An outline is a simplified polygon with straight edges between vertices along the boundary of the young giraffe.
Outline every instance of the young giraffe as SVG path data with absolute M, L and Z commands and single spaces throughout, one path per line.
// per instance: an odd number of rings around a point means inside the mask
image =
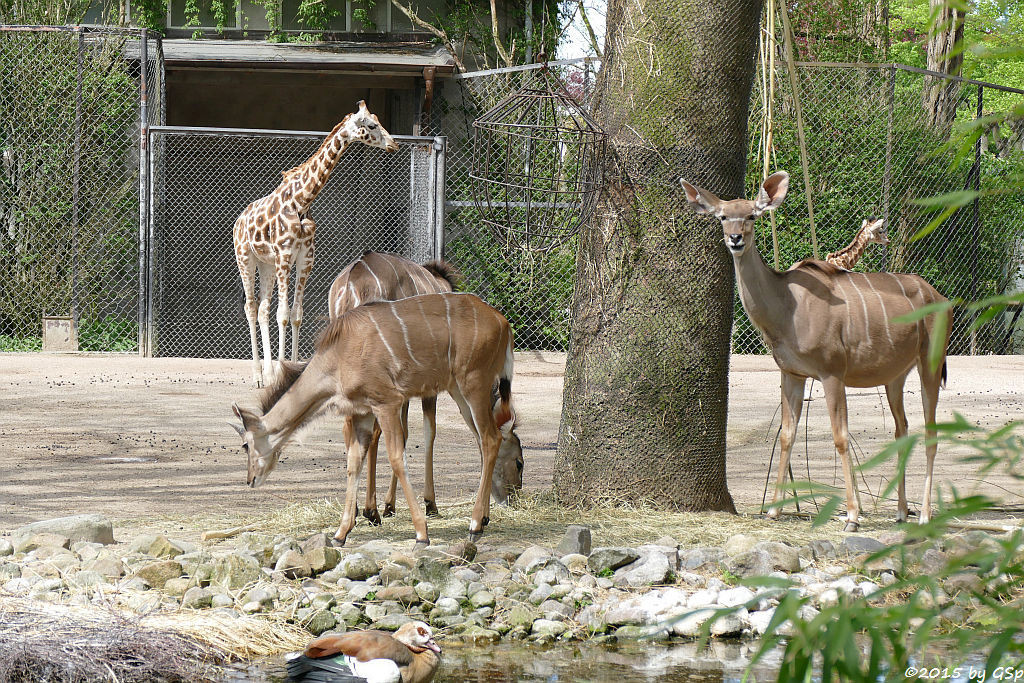
M 825 257 L 825 261 L 845 270 L 852 270 L 863 254 L 870 243 L 889 244 L 883 219 L 877 219 L 873 217 L 869 217 L 862 222 L 862 226 L 853 240 L 848 246 L 835 252 L 830 253 Z
M 253 360 L 253 382 L 260 387 L 272 374 L 272 355 L 270 346 L 269 315 L 273 292 L 271 283 L 277 281 L 278 360 L 284 359 L 288 323 L 292 326 L 291 360 L 297 360 L 299 331 L 301 325 L 303 291 L 314 261 L 315 222 L 308 216 L 309 208 L 325 185 L 339 158 L 350 143 L 357 142 L 395 152 L 398 146 L 376 117 L 368 111 L 364 101 L 359 101 L 357 112 L 347 115 L 328 135 L 315 153 L 304 163 L 283 173 L 281 183 L 274 192 L 249 204 L 237 218 L 233 231 L 235 255 L 245 294 L 245 310 L 249 328 Z M 290 309 L 288 302 L 289 276 L 296 272 L 293 303 Z M 260 326 L 264 356 L 261 368 L 256 329 L 257 318 Z M 255 282 L 258 269 L 260 284 L 260 301 L 257 309 L 255 297 Z

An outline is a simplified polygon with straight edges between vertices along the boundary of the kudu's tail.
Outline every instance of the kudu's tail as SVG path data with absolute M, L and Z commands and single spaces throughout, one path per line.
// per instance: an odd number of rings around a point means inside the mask
M 510 336 L 506 349 L 505 363 L 499 375 L 497 385 L 497 400 L 494 407 L 494 414 L 496 422 L 499 428 L 512 420 L 514 415 L 511 403 L 511 383 L 514 372 L 514 358 L 512 350 L 512 341 Z

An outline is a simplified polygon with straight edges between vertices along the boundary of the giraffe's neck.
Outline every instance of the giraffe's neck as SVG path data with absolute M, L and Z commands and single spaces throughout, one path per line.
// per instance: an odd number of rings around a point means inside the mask
M 348 132 L 343 128 L 344 120 L 335 129 L 324 141 L 316 152 L 300 167 L 300 171 L 294 175 L 291 181 L 292 200 L 296 206 L 297 213 L 304 213 L 316 198 L 326 184 L 340 157 L 350 143 Z
M 867 227 L 862 227 L 849 245 L 839 251 L 828 254 L 825 260 L 830 263 L 846 270 L 852 270 L 863 254 L 867 247 L 868 241 Z

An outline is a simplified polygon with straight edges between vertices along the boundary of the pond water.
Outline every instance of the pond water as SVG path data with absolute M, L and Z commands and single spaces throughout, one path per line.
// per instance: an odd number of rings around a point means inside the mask
M 754 653 L 754 643 L 733 641 L 712 643 L 701 653 L 694 643 L 658 644 L 654 643 L 600 644 L 577 643 L 542 646 L 517 643 L 499 643 L 491 645 L 474 645 L 459 643 L 441 643 L 444 650 L 441 668 L 435 679 L 435 683 L 542 681 L 550 683 L 615 683 L 642 682 L 687 683 L 691 682 L 730 683 L 740 681 Z M 284 658 L 264 661 L 230 679 L 234 681 L 285 681 Z M 775 680 L 781 649 L 771 653 L 755 667 L 750 681 Z

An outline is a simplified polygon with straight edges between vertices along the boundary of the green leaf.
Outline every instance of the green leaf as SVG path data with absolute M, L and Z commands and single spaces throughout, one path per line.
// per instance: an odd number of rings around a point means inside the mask
M 910 243 L 916 242 L 931 234 L 936 229 L 947 219 L 958 210 L 959 206 L 950 206 L 941 213 L 927 225 L 910 238 Z

